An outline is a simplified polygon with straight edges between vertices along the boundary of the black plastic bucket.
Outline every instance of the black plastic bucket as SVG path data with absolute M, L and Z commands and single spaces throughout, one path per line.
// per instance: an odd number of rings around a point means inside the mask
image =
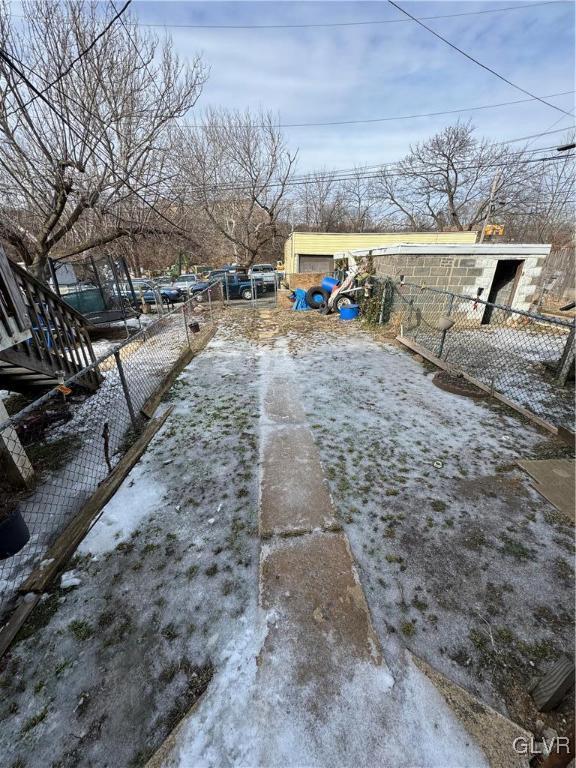
M 30 534 L 27 526 L 18 510 L 14 510 L 8 517 L 0 520 L 0 561 L 11 557 L 17 553 L 26 545 L 30 538 Z

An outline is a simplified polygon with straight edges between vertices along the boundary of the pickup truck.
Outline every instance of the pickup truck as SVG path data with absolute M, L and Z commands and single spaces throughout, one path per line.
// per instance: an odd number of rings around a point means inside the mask
M 269 292 L 274 291 L 274 284 L 265 283 L 261 278 L 253 278 L 252 280 L 242 273 L 234 273 L 221 270 L 213 270 L 208 277 L 208 284 L 213 284 L 217 282 L 222 283 L 225 298 L 232 300 L 239 299 L 250 301 L 253 297 L 253 290 L 258 298 L 259 297 Z

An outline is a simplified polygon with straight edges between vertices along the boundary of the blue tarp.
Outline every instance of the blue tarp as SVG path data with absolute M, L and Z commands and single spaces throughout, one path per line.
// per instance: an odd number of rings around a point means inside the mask
M 293 310 L 298 310 L 302 311 L 311 309 L 306 302 L 306 290 L 298 288 L 294 291 L 296 298 L 293 305 Z

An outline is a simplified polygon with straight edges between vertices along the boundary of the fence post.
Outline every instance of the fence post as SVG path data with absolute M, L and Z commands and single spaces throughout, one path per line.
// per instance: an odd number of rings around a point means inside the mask
M 558 384 L 565 386 L 570 374 L 572 368 L 575 364 L 576 352 L 575 335 L 576 337 L 576 319 L 569 334 L 561 357 L 558 363 L 557 372 L 556 376 Z
M 441 359 L 445 341 L 447 330 L 446 328 L 442 333 L 439 347 L 438 356 Z M 452 311 L 454 299 L 454 294 L 451 294 L 448 303 L 447 313 L 447 317 L 450 317 Z
M 117 348 L 114 352 L 114 356 L 117 366 L 122 387 L 125 397 L 130 417 L 134 428 L 138 429 L 138 424 L 131 399 L 120 356 L 120 352 Z
M 188 346 L 190 347 L 190 338 L 188 325 L 187 320 L 187 310 L 188 302 L 185 302 L 183 306 L 183 317 L 185 330 L 187 341 Z
M 380 305 L 380 308 L 378 320 L 378 324 L 381 325 L 383 324 L 384 307 L 385 303 L 387 288 L 387 284 L 385 279 L 383 283 L 382 297 Z
M 209 313 L 210 321 L 213 322 L 212 305 L 212 299 L 211 295 L 212 287 L 210 286 L 207 290 L 208 299 Z

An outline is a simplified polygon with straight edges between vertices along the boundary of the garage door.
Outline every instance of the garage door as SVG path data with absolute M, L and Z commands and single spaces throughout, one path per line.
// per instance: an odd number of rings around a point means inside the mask
M 334 268 L 334 260 L 332 255 L 299 255 L 299 272 L 332 272 Z

